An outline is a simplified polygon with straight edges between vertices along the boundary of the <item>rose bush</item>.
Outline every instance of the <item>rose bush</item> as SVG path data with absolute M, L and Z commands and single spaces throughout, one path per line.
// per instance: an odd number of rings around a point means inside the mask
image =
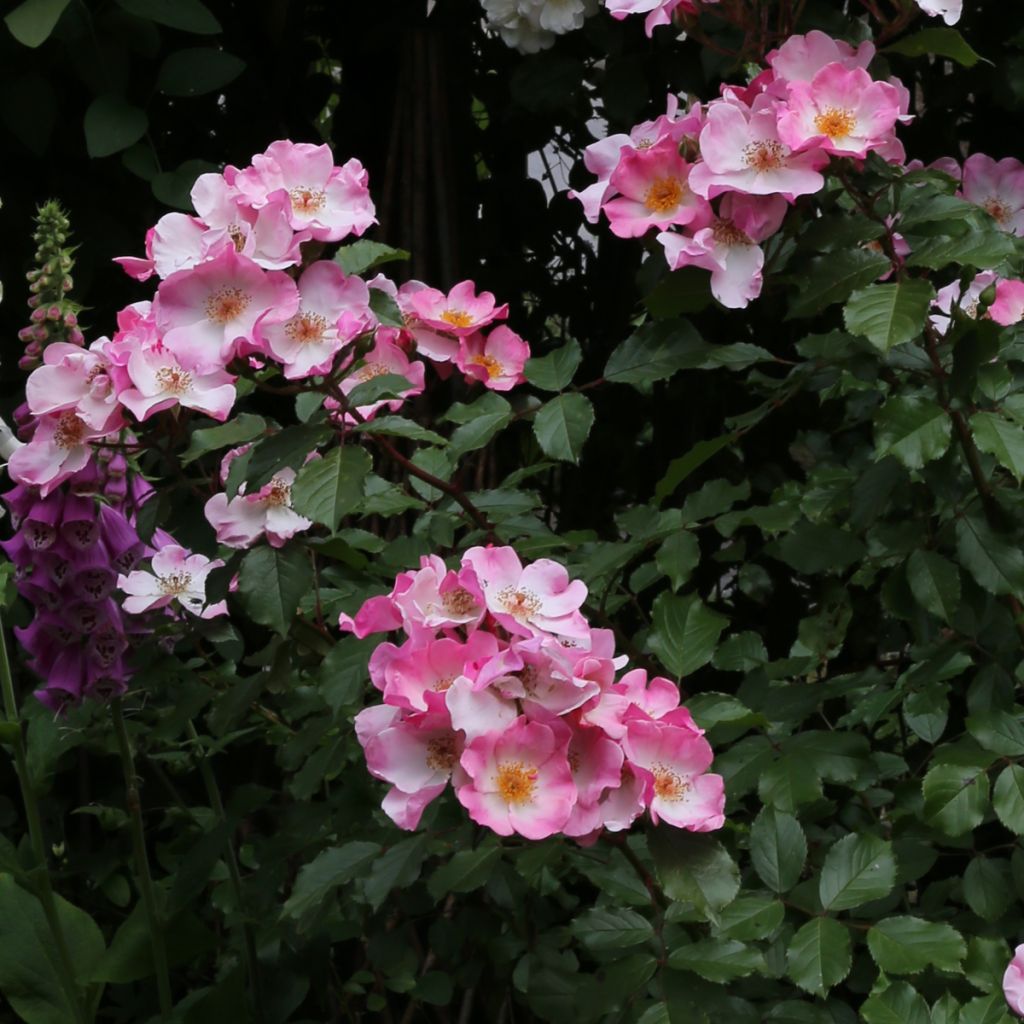
M 1024 144 L 1013 125 L 1024 15 L 942 3 L 498 3 L 468 2 L 427 15 L 451 27 L 476 78 L 461 99 L 480 130 L 464 151 L 446 131 L 450 82 L 423 35 L 397 66 L 425 74 L 412 99 L 413 149 L 404 150 L 402 99 L 386 164 L 339 133 L 334 146 L 262 136 L 257 147 L 217 151 L 216 167 L 182 168 L 189 196 L 112 253 L 129 283 L 110 275 L 82 290 L 75 264 L 106 243 L 88 233 L 76 248 L 60 206 L 47 203 L 37 217 L 28 319 L 9 358 L 19 441 L 0 436 L 8 466 L 5 617 L 14 628 L 0 666 L 5 712 L 0 738 L 12 755 L 0 808 L 0 990 L 13 1020 L 56 1021 L 736 1021 L 1003 1024 L 1022 1009 L 1018 946 L 1024 926 L 1024 712 L 1016 699 L 1024 623 L 1022 351 Z M 222 28 L 201 2 L 176 8 L 125 0 L 115 24 L 156 40 Z M 96 103 L 112 117 L 127 170 L 172 199 L 143 169 L 130 84 L 102 89 L 84 117 L 90 153 L 98 159 Z M 6 19 L 15 41 L 52 53 L 77 41 L 78 11 L 28 0 Z M 208 115 L 224 131 L 242 100 L 184 49 L 168 56 L 157 81 L 214 81 Z M 317 43 L 342 55 L 338 80 L 360 73 L 349 28 L 385 13 L 347 12 Z M 465 208 L 445 188 L 448 144 L 476 170 Z M 485 228 L 472 261 L 455 259 L 459 209 Z M 353 114 L 343 101 L 316 109 L 320 138 Z M 176 139 L 175 106 L 151 111 Z

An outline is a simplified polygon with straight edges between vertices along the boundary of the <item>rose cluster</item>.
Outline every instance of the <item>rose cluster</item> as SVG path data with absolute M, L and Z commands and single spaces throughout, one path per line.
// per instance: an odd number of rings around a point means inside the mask
M 380 274 L 370 280 L 346 273 L 337 262 L 318 258 L 326 244 L 362 234 L 375 220 L 365 171 L 356 159 L 335 167 L 329 147 L 277 141 L 245 168 L 201 175 L 191 193 L 197 215 L 174 213 L 164 216 L 147 235 L 145 257 L 118 260 L 135 278 L 160 278 L 153 301 L 136 303 L 120 311 L 116 333 L 83 349 L 80 337 L 46 345 L 42 364 L 30 376 L 27 387 L 28 409 L 37 421 L 31 440 L 10 459 L 12 477 L 45 495 L 86 465 L 101 442 L 166 410 L 190 409 L 223 422 L 235 406 L 238 376 L 279 373 L 291 381 L 307 381 L 326 395 L 325 408 L 339 420 L 366 420 L 424 390 L 424 364 L 412 358 L 416 352 L 436 364 L 443 375 L 458 367 L 468 380 L 499 391 L 519 384 L 530 347 L 508 327 L 494 325 L 507 316 L 507 308 L 466 280 L 445 293 L 414 280 L 399 287 Z M 349 408 L 345 397 L 361 384 L 385 374 L 406 378 L 393 397 Z M 274 500 L 288 504 L 287 488 L 279 487 Z M 387 318 L 377 308 L 394 309 Z
M 645 14 L 645 31 L 649 37 L 656 26 L 670 24 L 676 11 L 690 15 L 698 15 L 701 8 L 717 4 L 720 0 L 699 0 L 699 8 L 697 0 L 604 0 L 605 5 L 614 18 L 621 20 L 632 14 Z M 918 7 L 928 15 L 942 17 L 947 25 L 952 25 L 958 22 L 962 12 L 963 0 L 914 0 Z
M 725 86 L 721 98 L 682 112 L 671 96 L 666 114 L 633 128 L 628 135 L 613 135 L 588 146 L 583 161 L 599 181 L 573 195 L 581 201 L 587 218 L 595 224 L 603 210 L 615 235 L 634 238 L 655 229 L 671 269 L 694 265 L 710 271 L 712 293 L 726 307 L 742 308 L 761 293 L 764 256 L 760 244 L 778 230 L 789 207 L 799 196 L 816 193 L 824 187 L 823 169 L 832 156 L 862 159 L 872 152 L 892 162 L 903 162 L 905 152 L 895 135 L 896 124 L 909 120 L 909 93 L 899 80 L 877 81 L 866 69 L 876 50 L 868 41 L 855 48 L 817 31 L 792 37 L 766 57 L 768 66 L 746 87 Z
M 591 628 L 581 611 L 587 587 L 553 560 L 541 559 L 524 566 L 511 547 L 472 547 L 453 571 L 437 556 L 423 557 L 420 569 L 399 574 L 390 594 L 369 599 L 353 617 L 341 615 L 340 626 L 360 637 L 379 632 L 401 632 L 403 641 L 379 643 L 370 660 L 370 674 L 384 701 L 357 714 L 356 728 L 371 774 L 391 784 L 382 808 L 401 828 L 415 829 L 426 806 L 450 784 L 472 819 L 502 835 L 518 834 L 533 840 L 559 833 L 587 842 L 604 830 L 625 830 L 647 808 L 653 820 L 698 832 L 722 827 L 724 796 L 722 777 L 708 773 L 713 753 L 670 680 L 635 670 L 615 679 L 626 658 L 616 657 L 611 631 Z

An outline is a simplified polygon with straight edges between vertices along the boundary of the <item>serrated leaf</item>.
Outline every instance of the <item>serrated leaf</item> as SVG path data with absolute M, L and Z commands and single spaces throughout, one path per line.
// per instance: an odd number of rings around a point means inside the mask
M 470 414 L 453 433 L 448 443 L 448 453 L 450 458 L 454 460 L 469 452 L 484 447 L 511 421 L 511 407 L 507 400 L 493 393 L 489 393 L 467 408 Z
M 739 897 L 721 911 L 717 929 L 718 935 L 746 941 L 768 938 L 782 923 L 785 916 L 785 908 L 782 902 L 765 894 L 753 893 Z
M 287 634 L 300 602 L 313 583 L 312 569 L 308 553 L 303 547 L 293 546 L 278 549 L 267 546 L 256 548 L 247 553 L 241 564 L 238 588 L 239 597 L 248 615 L 256 622 L 269 627 L 281 635 Z
M 502 851 L 500 845 L 493 843 L 483 843 L 475 849 L 460 850 L 431 875 L 427 888 L 434 900 L 440 900 L 450 892 L 463 893 L 472 891 L 486 884 L 501 858 Z
M 357 840 L 338 847 L 331 847 L 320 852 L 315 858 L 300 869 L 291 892 L 282 909 L 282 916 L 296 920 L 323 904 L 334 891 L 361 873 L 362 869 L 369 866 L 380 853 L 380 845 L 372 842 Z
M 357 425 L 351 429 L 357 433 L 378 434 L 382 436 L 394 436 L 423 441 L 435 445 L 447 445 L 448 441 L 442 435 L 421 426 L 414 421 L 401 416 L 379 416 L 368 422 Z
M 928 921 L 910 916 L 899 916 L 882 919 L 868 931 L 867 941 L 870 952 L 880 969 L 890 974 L 914 974 L 935 966 L 938 970 L 959 971 L 961 962 L 966 955 L 966 945 L 961 934 L 948 924 Z
M 95 98 L 87 108 L 83 123 L 88 154 L 93 158 L 104 157 L 128 148 L 143 137 L 148 127 L 148 118 L 144 111 L 129 102 L 121 96 L 113 93 L 107 93 Z
M 675 319 L 643 325 L 612 352 L 605 367 L 604 376 L 610 383 L 647 384 L 670 377 L 679 370 L 700 366 L 711 347 L 702 340 L 692 325 L 687 320 Z
M 249 493 L 253 493 L 269 481 L 284 468 L 299 469 L 310 453 L 333 435 L 331 429 L 322 425 L 302 424 L 287 427 L 257 443 L 244 458 L 243 475 L 239 478 L 235 473 L 235 464 L 242 460 L 236 459 L 232 466 L 227 487 L 229 496 L 233 496 L 231 484 L 234 479 L 244 479 Z
M 596 952 L 621 949 L 643 943 L 654 936 L 653 925 L 637 911 L 623 908 L 594 908 L 577 917 L 572 926 L 573 933 L 585 947 Z
M 426 856 L 429 839 L 425 832 L 400 841 L 375 860 L 371 874 L 364 884 L 364 891 L 367 901 L 374 910 L 379 909 L 390 892 L 397 888 L 407 887 L 418 879 Z
M 764 967 L 764 958 L 758 950 L 734 939 L 704 939 L 675 949 L 669 956 L 668 963 L 671 968 L 691 971 L 710 981 L 721 984 L 752 973 Z
M 955 565 L 936 552 L 920 549 L 912 554 L 907 564 L 907 578 L 914 597 L 926 610 L 947 622 L 951 621 L 959 605 L 961 591 L 959 571 Z
M 403 394 L 409 390 L 411 384 L 407 378 L 399 374 L 386 373 L 371 378 L 358 384 L 346 397 L 349 407 L 358 408 L 386 399 L 394 399 L 401 398 Z
M 851 834 L 833 844 L 825 858 L 819 884 L 819 895 L 824 909 L 834 911 L 852 909 L 870 901 L 883 898 L 892 890 L 896 875 L 896 864 L 891 844 L 871 834 Z
M 799 277 L 799 289 L 790 303 L 787 319 L 812 316 L 832 304 L 845 301 L 854 290 L 869 285 L 891 267 L 888 258 L 881 254 L 868 249 L 856 248 L 817 257 L 811 260 Z
M 653 605 L 653 626 L 648 638 L 648 647 L 676 678 L 687 675 L 711 661 L 721 633 L 728 624 L 728 619 L 707 607 L 696 594 L 678 596 L 666 592 L 658 596 Z
M 397 249 L 369 239 L 360 239 L 354 242 L 340 247 L 334 257 L 334 262 L 340 266 L 346 275 L 360 275 L 381 265 L 394 261 L 404 261 L 410 259 L 410 253 L 401 249 Z
M 951 27 L 929 27 L 907 36 L 884 48 L 883 52 L 915 57 L 933 54 L 951 59 L 965 67 L 972 67 L 982 58 L 967 42 L 959 31 Z
M 996 781 L 993 792 L 993 807 L 999 819 L 1007 829 L 1019 835 L 1024 835 L 1024 767 L 1014 764 L 1003 769 Z
M 680 531 L 667 538 L 658 549 L 655 559 L 657 568 L 668 577 L 675 592 L 685 584 L 700 561 L 700 547 L 695 535 L 687 531 Z
M 362 503 L 365 478 L 372 468 L 371 456 L 362 448 L 351 444 L 333 449 L 320 459 L 314 460 L 300 470 L 292 486 L 292 505 L 295 512 L 326 526 L 333 532 L 337 529 L 342 517 L 357 510 Z
M 981 824 L 988 803 L 989 785 L 987 776 L 982 768 L 971 765 L 940 764 L 931 768 L 925 776 L 922 787 L 924 797 L 923 816 L 925 821 L 950 836 L 960 836 Z
M 524 373 L 528 381 L 544 391 L 561 391 L 570 383 L 582 358 L 582 352 L 579 343 L 573 339 L 569 339 L 558 349 L 542 357 L 531 358 L 525 363 Z
M 560 395 L 546 403 L 537 413 L 533 425 L 534 434 L 543 452 L 549 457 L 574 463 L 578 463 L 585 442 L 594 423 L 594 412 L 592 404 L 586 396 L 578 393 L 568 393 Z
M 1014 255 L 1015 247 L 1011 238 L 990 221 L 954 237 L 943 236 L 920 239 L 913 238 L 911 251 L 905 259 L 910 266 L 922 266 L 935 271 L 952 264 L 971 267 L 980 270 L 995 266 Z
M 213 47 L 197 47 L 180 50 L 169 54 L 162 63 L 157 76 L 157 89 L 163 94 L 175 97 L 189 97 L 203 95 L 222 89 L 240 75 L 246 68 L 246 62 L 235 55 Z
M 974 913 L 985 921 L 996 921 L 1005 915 L 1009 908 L 1006 894 L 1012 889 L 1008 860 L 981 856 L 976 856 L 968 864 L 963 876 L 963 894 L 967 904 Z
M 267 428 L 267 423 L 262 417 L 247 413 L 240 413 L 227 422 L 216 427 L 197 429 L 192 433 L 188 447 L 181 457 L 182 464 L 187 465 L 202 455 L 226 447 L 234 447 L 253 440 L 263 434 Z
M 909 469 L 919 470 L 927 463 L 941 456 L 948 448 L 951 435 L 951 422 L 944 410 L 934 401 L 914 396 L 900 396 L 888 400 L 877 413 L 875 421 L 876 458 L 881 459 L 891 454 Z
M 736 864 L 718 840 L 706 834 L 693 833 L 669 827 L 662 824 L 648 833 L 650 848 L 659 880 L 666 895 L 672 900 L 691 903 L 709 919 L 714 920 L 719 912 L 735 898 L 739 890 L 739 871 Z
M 984 519 L 971 515 L 962 515 L 956 521 L 957 552 L 963 565 L 983 588 L 996 595 L 1013 594 L 1019 596 L 1024 595 L 1024 554 L 1019 545 L 1010 541 L 994 531 Z
M 848 930 L 842 925 L 829 917 L 818 917 L 808 922 L 796 932 L 787 950 L 787 974 L 799 987 L 810 993 L 823 996 L 848 975 L 852 965 L 851 945 Z
M 793 888 L 800 879 L 807 856 L 807 841 L 799 821 L 790 814 L 768 807 L 760 811 L 751 828 L 750 843 L 750 854 L 754 869 L 768 888 L 778 893 L 783 893 Z
M 966 723 L 969 734 L 985 749 L 1004 757 L 1024 757 L 1024 724 L 1020 716 L 1001 709 L 987 709 L 970 716 Z
M 1020 482 L 1024 477 L 1024 426 L 1013 423 L 994 412 L 978 412 L 971 417 L 970 424 L 975 441 L 980 450 L 990 454 Z
M 920 334 L 926 321 L 931 303 L 935 296 L 935 290 L 929 282 L 921 279 L 906 279 L 895 283 L 873 284 L 852 294 L 844 309 L 844 322 L 849 333 L 865 337 L 883 354 L 896 346 L 909 342 Z
M 882 991 L 871 996 L 861 1005 L 860 1013 L 866 1024 L 932 1024 L 927 1004 L 921 995 L 906 982 L 895 982 Z

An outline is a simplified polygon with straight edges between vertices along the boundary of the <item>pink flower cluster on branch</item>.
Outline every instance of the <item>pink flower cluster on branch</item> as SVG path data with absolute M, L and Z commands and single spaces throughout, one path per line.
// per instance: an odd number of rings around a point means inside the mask
M 537 839 L 560 833 L 588 843 L 605 830 L 624 831 L 646 808 L 654 820 L 695 831 L 713 831 L 723 825 L 723 779 L 708 772 L 713 753 L 671 681 L 634 670 L 615 680 L 626 659 L 615 655 L 613 634 L 590 626 L 581 610 L 588 590 L 558 563 L 544 558 L 524 566 L 511 547 L 475 547 L 464 554 L 458 569 L 450 570 L 438 556 L 423 557 L 420 569 L 399 574 L 390 594 L 368 600 L 353 618 L 342 614 L 340 626 L 360 637 L 379 632 L 401 632 L 403 641 L 379 643 L 370 660 L 370 674 L 384 701 L 357 714 L 356 729 L 371 774 L 391 784 L 382 808 L 401 828 L 416 829 L 425 807 L 450 785 L 472 819 L 500 834 Z
M 896 80 L 875 80 L 866 69 L 876 50 L 868 41 L 855 48 L 817 31 L 793 37 L 767 55 L 768 67 L 746 87 L 723 87 L 723 96 L 704 107 L 698 103 L 682 114 L 671 96 L 666 114 L 629 132 L 597 141 L 586 149 L 584 163 L 599 181 L 576 194 L 588 219 L 595 224 L 603 211 L 614 234 L 636 238 L 655 229 L 671 269 L 694 265 L 709 271 L 713 295 L 726 307 L 742 308 L 761 293 L 764 256 L 760 244 L 779 230 L 789 206 L 800 196 L 813 194 L 825 187 L 822 172 L 832 156 L 863 160 L 871 151 L 892 162 L 903 162 L 905 152 L 895 135 L 896 124 L 909 120 L 909 92 Z
M 395 412 L 406 398 L 422 393 L 425 383 L 424 356 L 446 377 L 456 366 L 470 383 L 504 392 L 520 382 L 530 346 L 501 322 L 508 308 L 467 280 L 444 293 L 415 280 L 399 287 L 381 274 L 368 281 L 321 257 L 324 245 L 362 234 L 376 221 L 365 171 L 356 159 L 336 167 L 329 147 L 281 140 L 272 144 L 246 168 L 201 175 L 191 194 L 197 214 L 169 213 L 147 234 L 145 258 L 121 257 L 123 268 L 138 280 L 159 279 L 153 301 L 132 304 L 119 313 L 117 333 L 84 349 L 73 343 L 50 344 L 27 384 L 28 410 L 38 421 L 30 441 L 10 459 L 12 477 L 46 495 L 88 464 L 102 442 L 169 410 L 190 410 L 224 422 L 235 407 L 238 377 L 277 370 L 287 381 L 300 381 L 328 395 L 324 405 L 341 422 L 371 419 L 382 406 Z M 246 546 L 264 531 L 254 521 L 258 501 L 285 508 L 289 481 L 280 479 L 273 492 L 211 503 L 212 521 L 224 543 Z M 384 374 L 403 376 L 409 384 L 396 397 L 350 409 L 344 398 L 360 384 Z M 396 304 L 404 325 L 382 322 L 374 307 L 380 299 Z

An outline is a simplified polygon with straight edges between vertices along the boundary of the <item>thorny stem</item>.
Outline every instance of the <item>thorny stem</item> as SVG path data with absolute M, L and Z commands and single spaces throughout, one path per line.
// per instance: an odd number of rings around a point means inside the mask
M 243 950 L 250 987 L 250 992 L 254 1019 L 259 1024 L 263 1022 L 263 998 L 257 951 L 251 924 L 248 918 L 241 875 L 221 794 L 200 737 L 193 723 L 189 721 L 187 727 L 188 734 L 195 747 L 196 759 L 217 823 L 225 828 L 225 850 L 230 881 L 239 915 L 242 921 Z
M 121 699 L 117 696 L 111 700 L 111 715 L 120 755 L 126 788 L 126 802 L 130 820 L 136 865 L 137 881 L 147 919 L 156 973 L 161 1019 L 170 1020 L 173 1005 L 168 964 L 161 917 L 159 913 L 146 848 L 145 834 L 135 766 L 129 738 L 125 727 Z
M 30 772 L 3 627 L 3 622 L 0 618 L 0 677 L 6 721 L 14 727 L 12 742 L 14 749 L 15 763 L 25 811 L 31 845 L 37 866 L 33 875 L 46 920 L 58 952 L 57 970 L 68 1001 L 73 1008 L 76 1021 L 85 1022 L 89 1019 L 82 1002 L 82 996 L 75 979 L 73 963 L 57 910 L 52 883 L 46 856 L 41 817 Z

